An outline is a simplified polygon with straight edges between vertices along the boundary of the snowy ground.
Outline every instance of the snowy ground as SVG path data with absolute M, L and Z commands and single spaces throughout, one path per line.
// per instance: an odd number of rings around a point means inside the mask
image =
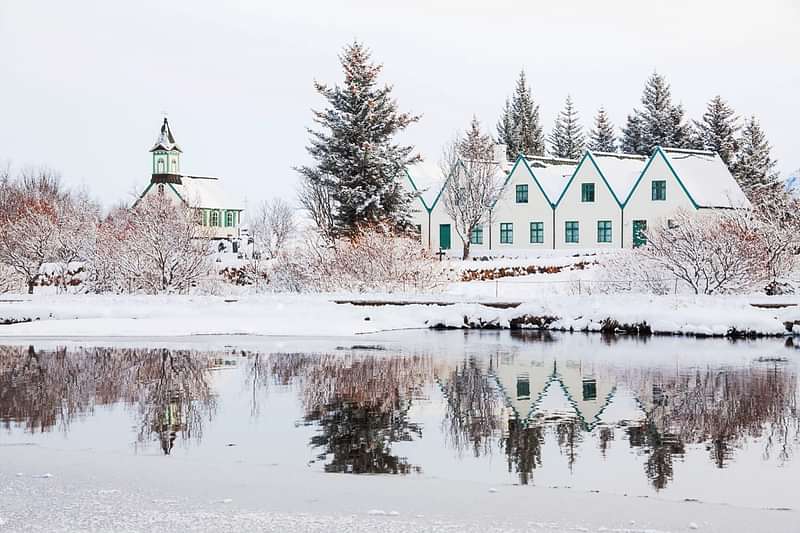
M 482 322 L 507 327 L 511 319 L 524 315 L 559 317 L 550 327 L 580 330 L 599 331 L 603 320 L 610 318 L 629 324 L 645 322 L 656 332 L 710 335 L 723 335 L 731 329 L 773 335 L 786 334 L 785 321 L 800 320 L 800 306 L 773 309 L 755 308 L 752 303 L 800 304 L 800 297 L 728 296 L 565 295 L 530 298 L 486 298 L 463 295 L 406 296 L 400 295 L 311 295 L 271 294 L 230 298 L 210 296 L 113 296 L 83 295 L 3 296 L 0 300 L 0 322 L 29 320 L 33 322 L 0 325 L 1 337 L 138 336 L 148 337 L 227 334 L 293 336 L 338 336 L 396 329 L 425 328 L 437 325 L 461 327 L 467 322 Z M 342 297 L 384 301 L 456 302 L 452 305 L 389 305 L 373 307 L 334 303 L 333 299 Z M 499 309 L 480 304 L 496 301 L 522 302 L 517 308 Z

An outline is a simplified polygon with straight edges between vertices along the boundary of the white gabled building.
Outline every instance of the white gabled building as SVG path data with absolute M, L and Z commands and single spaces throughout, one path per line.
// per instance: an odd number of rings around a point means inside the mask
M 195 210 L 199 224 L 205 227 L 213 239 L 229 239 L 238 237 L 242 219 L 243 209 L 228 198 L 219 178 L 186 175 L 181 172 L 181 160 L 182 150 L 177 143 L 172 133 L 166 117 L 164 118 L 158 138 L 150 151 L 152 155 L 152 172 L 150 182 L 137 200 L 152 194 L 168 194 L 178 202 L 182 203 Z
M 495 203 L 487 214 L 486 223 L 473 235 L 472 252 L 501 253 L 505 250 L 630 248 L 644 243 L 643 230 L 670 218 L 680 210 L 695 211 L 725 208 L 750 208 L 750 204 L 728 169 L 717 154 L 708 151 L 675 149 L 657 147 L 650 157 L 615 153 L 595 153 L 588 151 L 578 160 L 518 156 L 512 165 L 502 165 L 505 180 Z M 409 188 L 418 193 L 418 209 L 412 217 L 420 231 L 423 244 L 431 251 L 460 250 L 460 244 L 442 202 L 442 193 L 447 183 L 439 170 L 427 165 L 416 165 L 406 170 Z

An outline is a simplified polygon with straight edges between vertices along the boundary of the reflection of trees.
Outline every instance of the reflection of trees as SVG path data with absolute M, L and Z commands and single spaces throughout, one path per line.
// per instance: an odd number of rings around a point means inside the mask
M 475 457 L 491 451 L 492 438 L 497 436 L 501 425 L 500 410 L 502 406 L 500 394 L 495 383 L 483 369 L 474 357 L 470 357 L 438 379 L 446 399 L 446 409 L 443 422 L 444 430 L 452 446 L 461 454 L 465 449 L 471 448 Z
M 296 377 L 301 387 L 306 422 L 319 424 L 320 430 L 311 440 L 311 446 L 325 450 L 317 457 L 324 460 L 328 454 L 333 456 L 324 467 L 329 472 L 366 473 L 407 473 L 419 468 L 410 465 L 406 459 L 392 454 L 392 443 L 411 440 L 422 435 L 422 427 L 408 419 L 408 412 L 413 398 L 419 396 L 424 386 L 432 381 L 432 366 L 430 357 L 361 357 L 353 355 L 332 355 L 278 354 L 270 357 L 272 374 L 279 383 L 289 383 Z
M 515 417 L 508 420 L 508 432 L 503 442 L 508 464 L 508 471 L 518 473 L 521 485 L 531 483 L 533 470 L 542 466 L 542 448 L 544 443 L 545 429 L 543 424 L 527 424 Z
M 69 351 L 62 349 L 50 351 L 25 348 L 5 347 L 0 350 L 0 418 L 8 428 L 14 422 L 22 423 L 30 431 L 47 431 L 57 425 L 66 431 L 75 418 L 91 412 L 96 406 L 123 401 L 136 407 L 139 423 L 138 438 L 142 443 L 154 437 L 159 441 L 164 452 L 169 454 L 178 433 L 185 438 L 200 438 L 203 420 L 213 413 L 214 402 L 207 376 L 213 361 L 207 357 L 184 351 L 101 348 Z

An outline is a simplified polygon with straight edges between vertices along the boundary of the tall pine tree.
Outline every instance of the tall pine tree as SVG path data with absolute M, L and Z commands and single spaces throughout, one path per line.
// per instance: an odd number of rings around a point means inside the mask
M 544 155 L 545 145 L 543 130 L 540 123 L 539 108 L 535 103 L 524 72 L 521 70 L 510 104 L 507 99 L 503 113 L 497 125 L 498 141 L 506 145 L 509 159 L 514 159 L 518 153 L 529 155 Z
M 757 197 L 762 198 L 783 189 L 775 169 L 777 162 L 771 158 L 771 147 L 755 115 L 745 121 L 742 133 L 738 140 L 739 152 L 733 167 L 733 174 L 742 189 L 751 200 Z
M 588 148 L 593 151 L 600 152 L 617 152 L 617 141 L 613 125 L 605 109 L 601 106 L 594 120 L 594 127 L 591 131 L 589 137 Z
M 408 227 L 411 195 L 405 191 L 400 182 L 400 175 L 405 166 L 420 160 L 419 156 L 413 154 L 413 147 L 395 144 L 392 137 L 418 120 L 420 116 L 399 112 L 396 101 L 391 98 L 392 86 L 378 86 L 378 77 L 383 65 L 372 63 L 370 51 L 361 43 L 355 42 L 345 47 L 339 58 L 344 72 L 344 85 L 329 86 L 315 81 L 315 88 L 328 102 L 328 107 L 322 111 L 313 110 L 314 120 L 321 130 L 307 129 L 311 137 L 307 150 L 317 163 L 313 166 L 302 166 L 297 169 L 310 189 L 324 189 L 331 199 L 332 232 L 336 235 L 354 235 L 360 226 L 382 222 L 402 231 Z
M 738 142 L 735 135 L 741 128 L 738 123 L 738 119 L 734 111 L 722 97 L 717 95 L 707 104 L 707 108 L 700 121 L 694 121 L 702 149 L 712 150 L 718 153 L 723 161 L 730 167 L 736 160 Z
M 564 109 L 560 112 L 556 120 L 554 128 L 547 140 L 551 143 L 551 154 L 556 157 L 571 159 L 578 159 L 585 149 L 585 136 L 579 123 L 578 114 L 574 107 L 571 96 L 567 95 Z
M 693 147 L 691 132 L 691 128 L 683 121 L 684 113 L 682 106 L 672 104 L 671 89 L 665 78 L 655 72 L 647 81 L 642 98 L 643 109 L 634 109 L 633 114 L 628 116 L 628 122 L 623 131 L 623 150 L 641 154 L 648 154 L 657 146 L 684 148 Z

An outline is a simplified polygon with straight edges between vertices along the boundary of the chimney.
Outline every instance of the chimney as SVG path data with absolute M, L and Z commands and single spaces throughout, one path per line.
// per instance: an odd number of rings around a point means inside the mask
M 503 163 L 507 162 L 507 148 L 505 144 L 501 143 L 494 143 L 494 151 L 493 155 L 496 162 Z

